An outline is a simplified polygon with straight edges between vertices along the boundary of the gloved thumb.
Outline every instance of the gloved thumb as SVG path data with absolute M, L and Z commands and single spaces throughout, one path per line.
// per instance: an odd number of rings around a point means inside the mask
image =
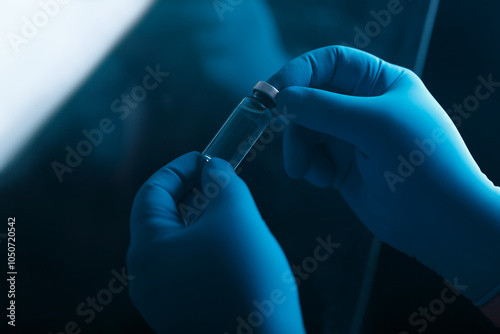
M 202 216 L 209 222 L 222 220 L 238 223 L 240 216 L 245 215 L 247 219 L 249 215 L 255 215 L 255 219 L 261 219 L 260 214 L 258 211 L 252 196 L 246 184 L 234 171 L 231 165 L 227 162 L 218 158 L 212 158 L 206 164 L 202 172 L 202 178 L 201 187 L 206 200 L 206 209 Z
M 364 97 L 346 95 L 308 87 L 291 86 L 284 89 L 278 94 L 276 99 L 278 108 L 288 115 L 293 122 L 309 129 L 336 137 L 351 143 L 362 149 L 368 144 L 375 133 L 376 129 L 383 129 L 385 114 L 383 106 L 385 101 L 384 96 Z

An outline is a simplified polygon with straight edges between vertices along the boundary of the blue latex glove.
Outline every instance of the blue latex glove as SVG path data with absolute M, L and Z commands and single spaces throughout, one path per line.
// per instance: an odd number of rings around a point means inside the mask
M 150 326 L 158 333 L 304 333 L 297 289 L 294 281 L 283 280 L 283 274 L 290 273 L 290 268 L 284 253 L 264 222 L 245 183 L 237 176 L 227 162 L 216 158 L 207 163 L 199 153 L 193 152 L 177 158 L 154 174 L 142 187 L 136 196 L 131 213 L 131 241 L 127 259 L 128 270 L 135 278 L 130 285 L 130 295 L 133 302 Z M 201 183 L 201 187 L 210 203 L 194 225 L 185 226 L 175 203 L 196 185 Z
M 283 148 L 286 172 L 293 178 L 304 178 L 316 186 L 336 188 L 364 224 L 379 238 L 395 248 L 412 256 L 450 281 L 460 285 L 464 295 L 480 306 L 500 291 L 500 192 L 480 170 L 468 150 L 455 126 L 421 81 L 412 71 L 383 61 L 372 55 L 348 47 L 332 46 L 309 52 L 289 62 L 268 81 L 281 91 L 277 97 L 278 108 L 286 108 L 286 113 L 295 116 L 285 132 Z

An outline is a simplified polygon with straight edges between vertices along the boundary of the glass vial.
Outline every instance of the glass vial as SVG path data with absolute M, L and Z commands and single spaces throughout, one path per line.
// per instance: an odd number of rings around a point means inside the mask
M 272 117 L 271 111 L 276 105 L 275 100 L 278 90 L 266 82 L 260 81 L 253 87 L 253 95 L 250 97 L 245 97 L 233 111 L 202 153 L 201 154 L 208 160 L 214 157 L 220 158 L 228 161 L 235 170 L 269 124 Z M 189 205 L 194 203 L 195 189 L 192 190 L 181 199 L 178 205 L 179 212 L 187 225 L 193 223 L 203 211 L 204 208 L 195 208 Z
M 213 157 L 221 158 L 228 161 L 235 170 L 268 125 L 272 117 L 271 109 L 275 107 L 274 99 L 275 95 L 267 95 L 266 91 L 275 92 L 277 95 L 277 90 L 270 85 L 264 82 L 259 82 L 254 88 L 254 93 L 252 97 L 245 97 L 234 110 L 214 137 L 206 148 L 202 153 L 208 160 Z

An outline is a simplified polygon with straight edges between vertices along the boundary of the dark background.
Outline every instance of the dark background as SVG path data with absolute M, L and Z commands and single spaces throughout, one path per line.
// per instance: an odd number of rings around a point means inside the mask
M 106 288 L 114 269 L 120 272 L 124 266 L 129 237 L 128 220 L 131 204 L 136 191 L 149 175 L 174 158 L 192 150 L 202 150 L 235 105 L 256 80 L 264 80 L 277 68 L 265 51 L 256 51 L 262 41 L 246 23 L 267 18 L 260 9 L 236 8 L 222 24 L 214 14 L 183 9 L 183 2 L 162 1 L 158 3 L 112 52 L 83 86 L 72 96 L 2 175 L 1 204 L 2 217 L 15 216 L 17 233 L 17 332 L 22 333 L 60 333 L 68 321 L 76 321 L 84 333 L 149 333 L 149 329 L 131 303 L 126 291 L 115 295 L 112 302 L 88 324 L 75 311 L 77 305 Z M 248 184 L 265 219 L 283 247 L 291 263 L 298 264 L 314 250 L 316 237 L 332 234 L 332 240 L 342 244 L 338 251 L 313 274 L 300 288 L 304 319 L 309 333 L 348 333 L 372 237 L 335 192 L 313 188 L 305 182 L 289 180 L 284 173 L 281 154 L 281 139 L 278 133 L 276 139 L 243 168 L 241 175 Z M 480 75 L 500 81 L 499 49 L 500 45 L 500 3 L 492 0 L 460 1 L 441 1 L 422 78 L 430 91 L 446 110 L 473 93 Z M 387 246 L 382 246 L 370 300 L 362 328 L 364 333 L 418 333 L 408 322 L 409 315 L 439 296 L 444 286 L 441 278 L 415 261 Z M 333 44 L 354 45 L 354 26 L 362 27 L 371 20 L 370 11 L 384 9 L 388 1 L 315 1 L 297 2 L 270 0 L 269 5 L 283 44 L 280 59 L 286 60 L 312 49 Z M 412 68 L 420 39 L 428 1 L 401 1 L 405 8 L 365 49 L 389 61 Z M 497 128 L 499 119 L 500 92 L 495 92 L 458 128 L 478 164 L 496 185 L 500 185 L 500 133 Z M 494 333 L 492 326 L 467 299 L 460 297 L 429 325 L 424 333 Z M 64 161 L 66 144 L 74 147 L 82 138 L 81 129 L 94 129 L 104 116 L 112 119 L 117 128 L 70 174 L 60 184 L 51 167 L 52 161 Z M 158 64 L 171 75 L 126 119 L 120 122 L 110 109 L 110 102 L 142 81 L 145 66 Z M 212 54 L 252 48 L 248 58 L 231 66 L 231 58 L 221 66 L 206 63 Z M 245 68 L 246 60 L 258 69 L 234 74 L 233 68 Z M 213 10 L 209 0 L 206 9 Z M 3 240 L 0 248 L 6 250 Z

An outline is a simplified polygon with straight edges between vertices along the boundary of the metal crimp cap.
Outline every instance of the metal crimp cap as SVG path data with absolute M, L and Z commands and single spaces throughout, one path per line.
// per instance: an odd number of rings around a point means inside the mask
M 275 87 L 264 81 L 258 81 L 253 88 L 253 91 L 259 91 L 263 93 L 273 100 L 274 103 L 276 103 L 275 99 L 276 97 L 279 92 Z

